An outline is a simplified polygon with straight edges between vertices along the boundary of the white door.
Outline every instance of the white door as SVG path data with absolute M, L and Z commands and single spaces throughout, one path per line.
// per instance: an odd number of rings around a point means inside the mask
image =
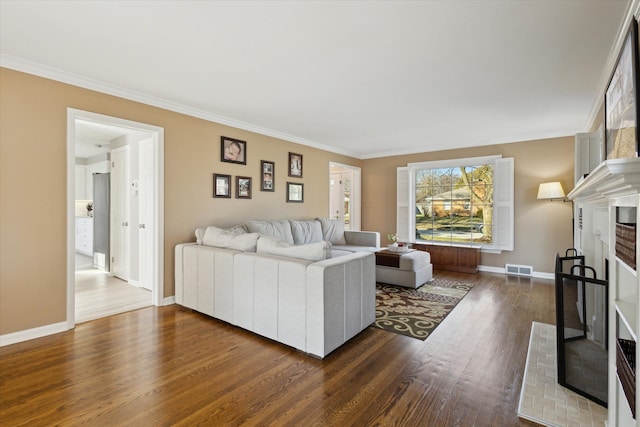
M 129 257 L 130 237 L 128 184 L 129 180 L 129 146 L 111 150 L 111 271 L 113 275 L 127 281 L 129 280 Z
M 340 205 L 340 201 L 342 193 L 341 186 L 341 173 L 330 173 L 330 219 L 342 219 L 342 214 Z
M 139 240 L 139 276 L 140 286 L 148 290 L 152 290 L 153 278 L 153 251 L 154 239 L 153 230 L 155 229 L 154 212 L 153 208 L 154 204 L 154 190 L 153 186 L 155 173 L 154 168 L 154 148 L 152 138 L 139 142 L 139 180 L 138 189 L 139 211 L 139 222 L 138 226 Z
M 352 195 L 353 173 L 351 170 L 344 170 L 337 172 L 330 173 L 330 214 L 331 218 L 341 220 L 344 224 L 345 230 L 352 230 L 351 224 L 353 200 Z

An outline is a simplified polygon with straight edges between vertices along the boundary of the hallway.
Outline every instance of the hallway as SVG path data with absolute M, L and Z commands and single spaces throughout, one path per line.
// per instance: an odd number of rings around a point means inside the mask
M 138 309 L 152 305 L 152 296 L 151 291 L 133 286 L 126 282 L 93 267 L 91 258 L 80 254 L 76 253 L 76 269 L 75 276 L 76 280 L 75 293 L 75 320 L 76 324 L 103 317 Z

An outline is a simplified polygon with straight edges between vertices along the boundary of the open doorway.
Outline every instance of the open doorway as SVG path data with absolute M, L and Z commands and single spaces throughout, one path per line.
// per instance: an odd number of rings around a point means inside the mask
M 77 110 L 68 109 L 68 254 L 67 321 L 70 328 L 76 323 L 151 305 L 162 305 L 163 297 L 162 241 L 163 128 Z
M 329 218 L 341 220 L 344 224 L 345 230 L 350 230 L 359 231 L 361 227 L 361 209 L 360 202 L 361 198 L 360 194 L 361 190 L 361 168 L 330 162 L 330 174 L 329 178 L 330 188 Z

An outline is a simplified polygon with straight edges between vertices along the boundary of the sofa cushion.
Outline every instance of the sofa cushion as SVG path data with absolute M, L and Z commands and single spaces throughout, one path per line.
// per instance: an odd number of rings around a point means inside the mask
M 322 218 L 317 218 L 318 222 L 320 220 L 323 237 L 323 240 L 327 240 L 336 245 L 346 245 L 347 243 L 344 234 L 344 225 L 341 221 L 332 219 Z
M 291 244 L 295 243 L 294 242 L 290 224 L 288 220 L 260 221 L 249 220 L 246 225 L 249 232 L 254 233 L 259 233 L 262 235 L 271 237 L 277 240 Z
M 289 220 L 293 237 L 294 244 L 300 245 L 318 242 L 323 240 L 322 228 L 320 222 L 316 220 Z
M 333 245 L 333 249 L 335 250 L 339 250 L 353 252 L 372 252 L 372 253 L 376 252 L 380 250 L 380 248 L 379 248 L 368 246 L 346 245 Z
M 331 254 L 331 258 L 336 258 L 342 256 L 350 255 L 354 253 L 352 251 L 337 249 L 334 247 L 332 247 Z
M 243 229 L 236 227 L 229 229 L 222 229 L 212 226 L 208 226 L 205 231 L 202 240 L 202 244 L 204 245 L 250 252 L 255 252 L 258 239 L 261 236 L 257 233 L 246 233 Z
M 267 236 L 260 236 L 257 243 L 257 253 L 263 253 L 307 260 L 312 261 L 320 261 L 331 257 L 331 245 L 328 241 L 323 241 L 302 245 L 292 245 Z

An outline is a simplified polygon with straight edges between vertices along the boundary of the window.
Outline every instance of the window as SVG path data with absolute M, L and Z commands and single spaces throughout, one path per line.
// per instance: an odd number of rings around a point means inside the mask
M 432 162 L 416 163 L 398 169 L 398 221 L 397 230 L 400 240 L 433 244 L 481 246 L 485 250 L 513 250 L 513 158 L 503 159 L 499 156 L 485 157 Z

